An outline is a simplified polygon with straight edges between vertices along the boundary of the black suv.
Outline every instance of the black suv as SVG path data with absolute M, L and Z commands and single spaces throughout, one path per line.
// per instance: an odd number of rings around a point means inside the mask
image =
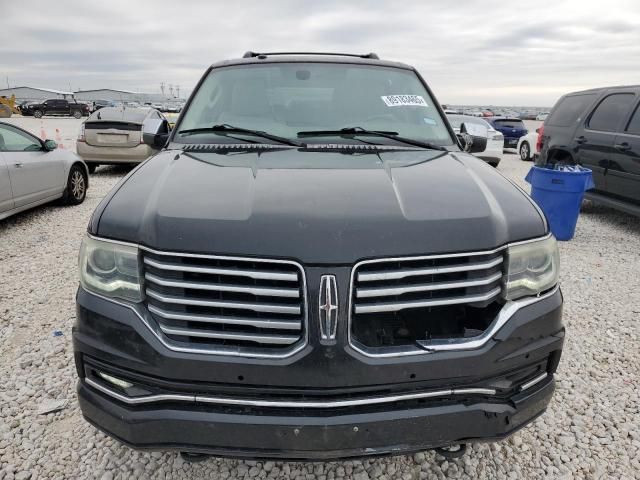
M 586 192 L 585 196 L 592 200 L 640 216 L 640 86 L 601 88 L 571 93 L 562 97 L 556 104 L 539 132 L 538 147 L 541 152 L 537 164 L 556 163 L 576 163 L 591 168 L 596 189 Z
M 558 285 L 558 249 L 541 212 L 527 195 L 489 165 L 463 151 L 469 137 L 456 137 L 431 91 L 415 68 L 368 55 L 248 54 L 244 58 L 216 63 L 206 71 L 170 135 L 161 120 L 145 127 L 144 142 L 165 148 L 131 172 L 96 208 L 80 251 L 77 320 L 73 334 L 80 406 L 86 419 L 109 435 L 136 448 L 169 449 L 226 456 L 322 459 L 407 452 L 505 437 L 544 413 L 554 391 L 554 376 L 563 347 L 562 298 Z

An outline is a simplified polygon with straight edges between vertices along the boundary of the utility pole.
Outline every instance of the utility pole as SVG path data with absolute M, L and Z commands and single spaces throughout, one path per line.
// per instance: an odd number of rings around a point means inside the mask
M 7 75 L 6 78 L 7 88 L 10 88 L 9 81 L 9 79 Z
M 176 97 L 179 98 L 180 98 L 180 86 L 178 85 L 176 85 Z
M 165 82 L 161 82 L 160 87 L 163 97 L 165 97 Z
M 171 84 L 167 85 L 169 86 L 169 90 L 171 97 L 174 97 L 174 92 L 173 85 Z

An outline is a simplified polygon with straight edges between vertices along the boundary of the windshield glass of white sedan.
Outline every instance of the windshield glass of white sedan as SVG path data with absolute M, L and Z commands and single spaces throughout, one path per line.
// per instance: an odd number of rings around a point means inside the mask
M 178 128 L 174 142 L 205 142 L 209 134 L 216 143 L 226 141 L 219 134 L 202 132 L 192 138 L 190 134 L 181 131 L 227 124 L 240 128 L 258 130 L 289 138 L 296 138 L 299 131 L 322 130 L 339 130 L 346 127 L 361 127 L 365 129 L 392 132 L 402 136 L 439 145 L 451 145 L 453 141 L 428 92 L 413 71 L 399 68 L 348 64 L 314 63 L 270 63 L 272 64 L 217 68 L 211 71 L 198 90 Z M 327 141 L 326 137 L 306 137 L 305 141 Z M 383 143 L 389 140 L 376 138 L 375 143 Z

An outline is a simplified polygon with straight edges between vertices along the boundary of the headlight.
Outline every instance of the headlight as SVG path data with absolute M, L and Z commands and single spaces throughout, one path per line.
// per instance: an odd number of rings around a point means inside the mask
M 85 289 L 105 296 L 138 302 L 142 300 L 138 259 L 138 247 L 99 240 L 89 237 L 85 237 L 80 248 L 79 262 L 80 282 Z
M 513 245 L 508 248 L 507 255 L 508 260 L 507 267 L 505 298 L 509 300 L 514 300 L 526 296 L 536 295 L 556 285 L 558 281 L 559 269 L 559 254 L 555 238 L 552 236 L 543 240 Z

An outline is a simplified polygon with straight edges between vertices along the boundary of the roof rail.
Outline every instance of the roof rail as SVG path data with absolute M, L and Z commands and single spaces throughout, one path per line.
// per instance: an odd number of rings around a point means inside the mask
M 379 57 L 376 53 L 360 54 L 339 53 L 329 52 L 258 52 L 248 51 L 244 53 L 243 58 L 255 58 L 253 57 L 266 58 L 267 56 L 282 55 L 307 55 L 330 56 L 342 56 L 362 58 L 375 59 L 379 59 Z

